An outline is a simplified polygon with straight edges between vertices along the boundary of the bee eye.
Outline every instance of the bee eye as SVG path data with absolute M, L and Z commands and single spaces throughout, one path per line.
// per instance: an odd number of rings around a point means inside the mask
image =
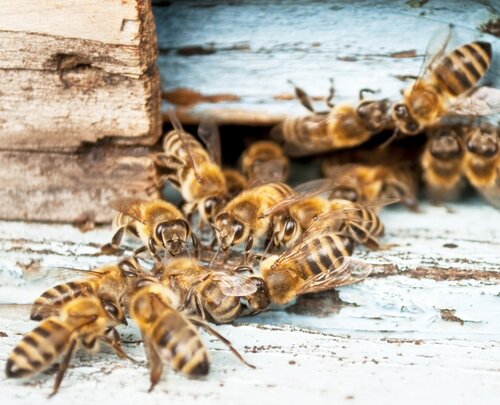
M 408 111 L 405 105 L 403 104 L 399 104 L 394 107 L 395 113 L 398 118 L 407 118 L 408 116 Z
M 419 125 L 415 122 L 409 122 L 407 126 L 408 131 L 413 132 L 417 132 L 419 129 Z
M 285 230 L 284 232 L 286 236 L 290 237 L 294 233 L 296 226 L 295 221 L 289 218 L 286 222 L 285 225 Z
M 235 222 L 232 227 L 234 232 L 234 240 L 238 240 L 242 238 L 244 231 L 244 227 L 241 223 L 237 222 Z
M 210 215 L 212 215 L 214 209 L 216 205 L 216 203 L 215 198 L 211 197 L 213 198 L 207 198 L 204 203 L 204 208 L 205 214 Z
M 155 231 L 155 234 L 158 240 L 162 241 L 162 234 L 166 226 L 166 223 L 164 222 L 157 224 Z
M 118 319 L 120 310 L 113 304 L 109 303 L 105 303 L 104 306 L 104 308 L 108 314 L 110 314 L 112 318 Z

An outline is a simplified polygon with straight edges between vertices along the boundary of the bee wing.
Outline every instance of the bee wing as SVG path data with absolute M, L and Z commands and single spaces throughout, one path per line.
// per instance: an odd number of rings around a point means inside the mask
M 270 160 L 270 161 L 255 163 L 252 168 L 252 173 L 246 185 L 246 189 L 249 189 L 266 184 L 278 182 L 282 182 L 284 180 L 286 169 L 286 165 L 283 161 L 277 160 Z
M 212 117 L 204 117 L 200 123 L 198 127 L 198 135 L 204 144 L 211 158 L 217 165 L 221 166 L 221 150 L 220 135 L 219 130 L 217 125 Z
M 336 184 L 332 179 L 316 179 L 302 184 L 294 188 L 294 193 L 290 196 L 282 200 L 273 206 L 264 211 L 261 215 L 261 217 L 266 217 L 290 206 L 302 200 L 323 194 L 324 193 L 331 190 Z
M 45 283 L 49 282 L 53 283 L 70 281 L 80 277 L 102 277 L 101 273 L 96 271 L 63 267 L 42 267 L 31 271 L 23 272 L 23 278 L 31 283 L 35 283 L 43 281 Z
M 188 140 L 188 136 L 184 130 L 174 111 L 168 107 L 167 112 L 169 117 L 172 125 L 177 132 L 182 143 L 183 149 L 185 150 L 188 157 L 188 163 L 190 167 L 192 167 L 198 182 L 202 183 L 202 178 L 193 156 Z
M 223 294 L 230 296 L 243 297 L 252 294 L 257 291 L 260 282 L 255 277 L 247 276 L 243 274 L 232 272 L 214 271 L 212 274 L 213 280 L 217 282 Z
M 133 218 L 141 223 L 145 223 L 141 216 L 141 211 L 140 213 L 141 206 L 147 201 L 142 199 L 130 197 L 124 197 L 126 198 L 121 198 L 110 202 L 109 205 L 112 209 L 129 216 Z
M 332 289 L 338 287 L 353 284 L 361 281 L 367 277 L 373 270 L 373 265 L 358 259 L 354 259 L 351 257 L 344 257 L 343 263 L 338 268 L 332 268 L 325 272 L 309 277 L 304 283 L 301 288 L 297 291 L 296 295 L 298 296 L 311 293 L 315 293 Z

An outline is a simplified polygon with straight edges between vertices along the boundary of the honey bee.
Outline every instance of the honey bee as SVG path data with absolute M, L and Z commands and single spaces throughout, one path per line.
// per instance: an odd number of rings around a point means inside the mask
M 345 199 L 353 202 L 366 203 L 370 203 L 381 201 L 397 200 L 413 211 L 418 211 L 418 184 L 416 176 L 409 168 L 401 164 L 384 164 L 368 165 L 356 163 L 349 164 L 333 165 L 323 162 L 323 171 L 327 177 L 334 179 L 336 184 L 332 188 L 329 199 Z
M 500 208 L 500 137 L 496 128 L 488 122 L 469 128 L 466 134 L 465 146 L 466 146 L 464 169 L 465 174 L 470 183 L 495 207 Z
M 424 65 L 426 68 L 423 75 L 404 91 L 402 102 L 394 104 L 392 114 L 397 130 L 408 135 L 415 135 L 424 129 L 437 123 L 441 117 L 453 111 L 453 101 L 460 96 L 464 95 L 478 83 L 485 74 L 491 64 L 492 50 L 490 43 L 479 41 L 469 43 L 461 46 L 444 56 L 444 50 L 449 42 L 450 34 L 449 30 L 446 39 L 437 53 L 429 51 L 433 41 L 429 45 Z
M 229 202 L 217 216 L 213 224 L 220 247 L 225 251 L 231 246 L 245 243 L 245 260 L 255 241 L 269 232 L 271 224 L 271 217 L 262 215 L 263 212 L 292 193 L 291 188 L 283 183 L 269 183 L 246 190 Z
M 330 200 L 320 194 L 328 192 L 335 183 L 329 180 L 321 179 L 305 183 L 294 189 L 294 193 L 267 210 L 262 215 L 273 215 L 273 230 L 272 241 L 276 247 L 282 246 L 291 247 L 321 215 L 329 215 L 329 222 L 336 218 L 332 223 L 338 231 L 343 231 L 359 243 L 364 244 L 373 249 L 378 249 L 380 246 L 376 237 L 383 234 L 384 227 L 373 207 L 368 206 L 341 199 Z M 321 231 L 327 231 L 326 225 Z
M 119 357 L 128 358 L 121 348 L 119 337 L 114 327 L 120 323 L 125 323 L 125 316 L 118 302 L 111 297 L 111 300 L 101 300 L 94 296 L 88 296 L 75 299 L 63 305 L 59 315 L 50 317 L 46 319 L 20 341 L 7 360 L 6 369 L 7 378 L 17 378 L 30 376 L 46 369 L 62 357 L 51 396 L 57 393 L 74 351 L 81 345 L 87 349 L 97 350 L 100 341 L 110 345 Z
M 237 170 L 225 168 L 223 172 L 225 178 L 227 189 L 227 194 L 228 198 L 233 198 L 242 192 L 247 186 L 247 180 L 244 175 Z
M 289 162 L 282 148 L 274 142 L 270 141 L 258 141 L 250 145 L 243 153 L 240 159 L 241 167 L 244 174 L 249 179 L 259 178 L 262 174 L 262 170 L 272 170 L 273 174 L 270 182 L 283 182 L 287 179 L 289 172 Z
M 273 255 L 263 260 L 260 266 L 260 271 L 268 292 L 271 302 L 277 304 L 284 304 L 288 303 L 299 295 L 327 290 L 359 281 L 368 275 L 372 268 L 365 263 L 353 261 L 350 257 L 354 249 L 355 243 L 350 236 L 334 230 L 335 226 L 326 231 L 324 227 L 329 228 L 328 223 L 332 223 L 330 219 L 323 214 L 315 221 L 295 244 L 280 256 Z
M 130 315 L 140 329 L 143 339 L 150 369 L 150 392 L 159 381 L 163 370 L 163 362 L 168 362 L 173 369 L 179 371 L 188 376 L 203 376 L 209 373 L 209 362 L 208 353 L 195 326 L 203 327 L 206 331 L 219 339 L 243 362 L 251 367 L 232 346 L 229 341 L 219 334 L 208 325 L 196 317 L 186 317 L 180 312 L 174 309 L 179 307 L 178 299 L 174 292 L 162 285 L 155 277 L 145 277 L 136 281 L 130 293 L 128 309 Z
M 158 260 L 161 260 L 157 252 L 158 248 L 163 248 L 173 256 L 179 255 L 185 247 L 188 239 L 191 238 L 196 251 L 198 247 L 198 241 L 182 212 L 169 202 L 162 200 L 147 201 L 134 198 L 125 198 L 110 202 L 110 206 L 118 212 L 113 221 L 113 226 L 118 229 L 112 238 L 111 243 L 103 247 L 104 252 L 117 249 L 125 233 L 127 232 L 141 239 L 144 245 L 135 251 L 135 255 L 147 250 Z
M 165 137 L 163 143 L 164 153 L 156 155 L 156 165 L 167 169 L 166 177 L 180 192 L 186 203 L 184 210 L 188 216 L 197 211 L 202 222 L 210 223 L 223 204 L 228 192 L 225 177 L 220 166 L 220 143 L 218 130 L 213 121 L 207 119 L 201 122 L 198 131 L 199 137 L 205 141 L 207 149 L 190 134 L 186 133 L 172 110 L 168 110 L 174 130 L 170 131 Z
M 327 113 L 316 113 L 306 93 L 295 85 L 296 94 L 303 106 L 314 114 L 308 116 L 287 118 L 284 122 L 273 128 L 271 135 L 275 140 L 284 141 L 287 155 L 297 157 L 354 147 L 367 141 L 378 133 L 393 126 L 390 114 L 390 104 L 388 99 L 376 100 L 370 100 L 364 99 L 364 93 L 373 91 L 369 89 L 362 89 L 359 93 L 359 103 L 355 106 L 346 103 L 335 105 L 329 103 L 334 93 L 332 84 L 327 104 L 330 109 Z
M 457 128 L 446 126 L 441 126 L 429 133 L 429 138 L 421 158 L 421 163 L 423 171 L 423 178 L 426 185 L 426 190 L 430 199 L 437 202 L 452 200 L 458 198 L 465 185 L 463 173 L 465 157 L 465 147 L 460 132 Z
M 229 270 L 210 270 L 202 266 L 195 260 L 186 258 L 171 259 L 168 264 L 162 266 L 160 281 L 175 292 L 184 306 L 191 308 L 191 312 L 199 315 L 205 320 L 218 324 L 229 323 L 241 316 L 259 313 L 268 308 L 269 302 L 261 277 L 252 275 L 247 275 L 243 273 L 254 273 L 250 267 L 239 267 Z M 246 301 L 247 305 L 243 305 L 242 298 Z
M 111 296 L 118 300 L 128 287 L 130 280 L 142 274 L 142 271 L 135 259 L 132 257 L 123 260 L 117 264 L 107 265 L 94 270 L 60 269 L 64 271 L 68 270 L 70 274 L 81 274 L 85 278 L 57 285 L 41 294 L 35 301 L 31 309 L 30 319 L 39 321 L 48 317 L 58 315 L 62 306 L 71 301 L 83 296 L 96 296 L 100 298 Z

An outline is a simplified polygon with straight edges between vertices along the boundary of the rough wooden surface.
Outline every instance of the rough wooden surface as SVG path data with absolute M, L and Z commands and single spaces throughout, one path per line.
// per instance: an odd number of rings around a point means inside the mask
M 356 101 L 359 89 L 365 87 L 380 90 L 376 97 L 400 98 L 400 90 L 410 83 L 399 80 L 398 75 L 418 75 L 428 42 L 437 30 L 453 23 L 455 27 L 450 47 L 481 38 L 493 43 L 493 54 L 500 54 L 500 39 L 478 31 L 482 25 L 497 18 L 500 12 L 497 2 L 485 1 L 456 1 L 436 0 L 420 2 L 402 1 L 398 2 L 344 1 L 333 2 L 324 1 L 274 2 L 250 1 L 243 2 L 225 1 L 182 1 L 156 2 L 165 6 L 153 9 L 158 26 L 159 60 L 163 86 L 168 100 L 176 102 L 186 123 L 197 122 L 207 109 L 222 123 L 255 124 L 271 124 L 279 122 L 285 114 L 303 114 L 307 112 L 293 97 L 293 89 L 286 81 L 290 78 L 316 98 L 316 107 L 323 111 L 327 106 L 320 100 L 327 96 L 330 76 L 335 79 L 336 93 L 335 101 Z M 487 80 L 493 83 L 500 83 L 500 65 L 497 59 Z M 186 88 L 196 92 L 189 98 L 184 97 L 179 104 L 179 91 Z
M 160 194 L 157 173 L 149 148 L 139 147 L 120 147 L 103 144 L 96 146 L 90 146 L 77 153 L 66 154 L 60 153 L 38 153 L 22 151 L 0 151 L 0 186 L 2 193 L 0 208 L 0 217 L 5 219 L 68 222 L 83 221 L 110 222 L 114 214 L 108 205 L 111 200 L 127 196 L 143 198 L 158 198 Z
M 423 213 L 417 214 L 391 207 L 381 214 L 388 232 L 383 242 L 398 244 L 389 250 L 376 252 L 361 251 L 357 254 L 378 265 L 371 277 L 362 283 L 301 301 L 285 310 L 274 310 L 255 317 L 241 320 L 238 325 L 218 327 L 257 369 L 251 370 L 243 366 L 219 343 L 203 334 L 212 355 L 212 368 L 209 376 L 202 380 L 190 380 L 168 371 L 152 394 L 147 394 L 148 374 L 138 332 L 133 325 L 121 330 L 127 352 L 142 362 L 136 365 L 115 358 L 112 353 L 77 356 L 58 395 L 51 400 L 54 404 L 64 403 L 85 404 L 89 401 L 112 400 L 117 402 L 180 403 L 196 400 L 200 403 L 243 403 L 296 401 L 385 404 L 450 403 L 463 404 L 467 403 L 496 404 L 500 391 L 500 213 L 479 201 L 470 201 L 465 204 L 450 204 L 451 212 L 443 207 L 423 206 Z M 35 281 L 41 270 L 53 266 L 74 266 L 88 268 L 115 260 L 109 256 L 98 256 L 99 246 L 111 237 L 110 228 L 104 227 L 83 234 L 72 226 L 0 222 L 0 299 L 6 305 L 0 306 L 0 362 L 4 362 L 15 344 L 35 323 L 27 320 L 27 307 L 12 305 L 28 303 L 45 288 L 58 280 L 54 278 Z M 42 403 L 50 391 L 54 377 L 43 374 L 24 382 L 0 379 L 2 398 L 9 403 Z
M 0 47 L 3 53 L 0 62 L 0 149 L 47 150 L 74 150 L 84 142 L 94 142 L 101 139 L 110 138 L 119 143 L 153 144 L 161 134 L 160 97 L 159 73 L 156 67 L 157 52 L 155 26 L 149 0 L 117 1 L 49 0 L 41 2 L 0 0 Z

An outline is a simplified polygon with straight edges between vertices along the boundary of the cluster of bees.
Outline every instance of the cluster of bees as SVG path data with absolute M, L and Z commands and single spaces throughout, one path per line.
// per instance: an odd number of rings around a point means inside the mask
M 427 129 L 430 134 L 421 159 L 424 181 L 433 196 L 445 199 L 457 193 L 466 178 L 492 201 L 498 204 L 500 159 L 498 130 L 490 124 L 438 126 L 454 100 L 470 91 L 483 76 L 491 63 L 491 46 L 483 41 L 461 46 L 442 58 L 433 58 L 426 70 L 405 92 L 402 102 L 391 104 L 388 100 L 370 101 L 363 99 L 366 89 L 360 92 L 361 101 L 357 106 L 331 105 L 326 117 L 316 113 L 306 117 L 289 119 L 274 129 L 272 133 L 284 143 L 284 148 L 272 141 L 255 142 L 240 157 L 241 171 L 222 168 L 218 128 L 211 119 L 203 120 L 198 129 L 198 139 L 184 130 L 173 112 L 168 112 L 174 129 L 164 136 L 163 151 L 154 158 L 164 178 L 178 189 L 185 202 L 181 209 L 166 200 L 149 201 L 127 198 L 112 202 L 111 206 L 118 212 L 113 222 L 116 230 L 109 243 L 102 248 L 104 254 L 118 250 L 125 235 L 135 238 L 143 244 L 121 262 L 88 271 L 73 270 L 82 276 L 76 280 L 55 286 L 35 300 L 30 318 L 42 322 L 21 340 L 7 360 L 6 371 L 7 377 L 26 377 L 37 373 L 60 361 L 53 392 L 57 392 L 74 351 L 79 347 L 95 350 L 101 342 L 108 345 L 122 358 L 129 358 L 121 347 L 117 327 L 131 318 L 141 331 L 150 371 L 151 389 L 160 381 L 164 363 L 189 376 L 207 375 L 209 368 L 208 353 L 198 332 L 200 327 L 221 340 L 242 361 L 251 367 L 225 338 L 208 323 L 222 324 L 267 310 L 271 304 L 284 305 L 304 294 L 316 293 L 361 281 L 372 272 L 372 264 L 352 257 L 357 245 L 363 245 L 370 249 L 384 249 L 379 240 L 385 229 L 377 213 L 382 206 L 398 201 L 417 210 L 417 180 L 411 171 L 380 164 L 373 165 L 349 164 L 323 166 L 327 178 L 309 181 L 292 188 L 286 183 L 290 168 L 287 155 L 314 154 L 359 145 L 381 131 L 392 127 L 396 134 L 414 135 Z M 310 111 L 314 111 L 305 92 L 296 87 L 297 96 Z

